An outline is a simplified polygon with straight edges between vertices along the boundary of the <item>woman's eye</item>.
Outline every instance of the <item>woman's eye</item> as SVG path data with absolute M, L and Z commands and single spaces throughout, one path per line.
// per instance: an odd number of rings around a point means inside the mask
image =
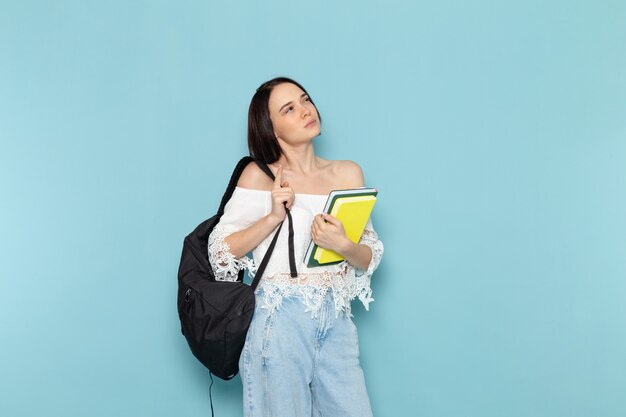
M 289 112 L 292 110 L 293 110 L 293 106 L 289 106 L 291 107 L 288 107 L 286 112 L 288 113 Z

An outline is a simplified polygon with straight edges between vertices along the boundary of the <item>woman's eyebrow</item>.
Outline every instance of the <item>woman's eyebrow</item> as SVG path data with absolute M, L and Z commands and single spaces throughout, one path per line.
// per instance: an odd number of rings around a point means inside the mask
M 279 110 L 279 112 L 282 111 L 283 108 L 293 103 L 293 101 L 290 101 L 288 102 L 282 106 Z M 304 93 L 299 97 L 301 98 L 305 96 L 308 96 L 306 95 L 308 94 Z

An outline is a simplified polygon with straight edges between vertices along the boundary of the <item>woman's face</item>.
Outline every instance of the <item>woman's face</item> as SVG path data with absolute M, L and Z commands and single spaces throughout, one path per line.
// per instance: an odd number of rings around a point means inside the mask
M 268 104 L 270 116 L 274 130 L 275 135 L 280 139 L 290 144 L 307 143 L 314 137 L 320 134 L 319 116 L 315 107 L 305 92 L 297 86 L 291 83 L 283 83 L 274 87 L 270 95 Z

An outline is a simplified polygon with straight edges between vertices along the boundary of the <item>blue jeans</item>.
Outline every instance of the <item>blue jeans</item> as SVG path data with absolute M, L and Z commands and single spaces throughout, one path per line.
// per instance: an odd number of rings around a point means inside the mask
M 329 290 L 317 318 L 313 319 L 298 296 L 284 297 L 281 305 L 271 315 L 267 309 L 260 308 L 262 293 L 257 294 L 255 313 L 249 329 L 239 363 L 243 387 L 244 417 L 367 417 L 372 415 L 363 372 L 360 366 L 357 330 L 352 320 L 342 313 L 336 318 L 332 294 Z

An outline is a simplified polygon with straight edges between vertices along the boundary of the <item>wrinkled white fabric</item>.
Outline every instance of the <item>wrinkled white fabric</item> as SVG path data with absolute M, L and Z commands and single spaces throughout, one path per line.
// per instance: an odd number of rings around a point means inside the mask
M 298 278 L 291 278 L 289 273 L 288 224 L 283 226 L 257 291 L 263 289 L 263 307 L 272 310 L 280 307 L 283 297 L 293 294 L 303 295 L 306 311 L 310 311 L 315 318 L 328 291 L 332 291 L 336 314 L 342 312 L 351 317 L 350 302 L 357 297 L 367 310 L 373 300 L 370 284 L 372 275 L 380 263 L 385 248 L 374 229 L 370 218 L 360 239 L 359 243 L 369 246 L 372 252 L 372 257 L 367 270 L 356 269 L 346 261 L 333 265 L 308 268 L 302 260 L 311 240 L 310 228 L 315 215 L 322 212 L 328 196 L 313 194 L 296 194 L 291 209 L 291 213 L 294 225 L 294 249 Z M 236 281 L 240 269 L 245 268 L 249 274 L 253 278 L 276 232 L 274 231 L 252 251 L 253 259 L 246 256 L 236 258 L 229 252 L 229 247 L 224 238 L 237 231 L 247 228 L 271 211 L 271 192 L 237 187 L 226 205 L 223 215 L 208 238 L 208 254 L 217 279 L 224 281 Z

